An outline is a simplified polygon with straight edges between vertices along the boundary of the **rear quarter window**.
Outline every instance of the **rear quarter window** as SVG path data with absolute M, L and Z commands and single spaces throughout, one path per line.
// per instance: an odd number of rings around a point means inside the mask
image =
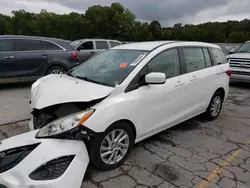
M 43 43 L 44 50 L 64 50 L 62 48 L 55 44 L 51 42 L 47 41 L 43 41 L 42 43 Z
M 226 58 L 224 54 L 220 48 L 210 48 L 210 51 L 213 57 L 214 63 L 216 65 L 220 64 L 224 64 L 228 62 L 227 61 Z

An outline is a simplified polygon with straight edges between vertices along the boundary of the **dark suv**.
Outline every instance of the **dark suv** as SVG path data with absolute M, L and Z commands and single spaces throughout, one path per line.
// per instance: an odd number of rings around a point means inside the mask
M 6 35 L 2 35 L 0 38 L 0 83 L 11 83 L 18 82 L 33 81 L 37 79 L 42 76 L 49 74 L 61 74 L 66 72 L 79 64 L 78 54 L 74 50 L 70 45 L 70 41 L 58 39 L 51 38 L 37 37 L 28 36 Z

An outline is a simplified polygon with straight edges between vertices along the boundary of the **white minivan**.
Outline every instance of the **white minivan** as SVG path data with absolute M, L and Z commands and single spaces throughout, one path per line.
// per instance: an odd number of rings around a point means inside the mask
M 153 135 L 200 114 L 204 114 L 209 121 L 217 118 L 227 97 L 229 89 L 230 68 L 222 51 L 219 46 L 211 44 L 198 42 L 160 41 L 146 42 L 126 44 L 114 47 L 94 56 L 65 75 L 48 75 L 38 80 L 32 85 L 31 98 L 32 118 L 30 122 L 30 129 L 40 129 L 35 138 L 68 139 L 82 139 L 86 144 L 91 161 L 96 167 L 102 170 L 108 170 L 113 169 L 121 165 L 129 154 L 134 144 Z

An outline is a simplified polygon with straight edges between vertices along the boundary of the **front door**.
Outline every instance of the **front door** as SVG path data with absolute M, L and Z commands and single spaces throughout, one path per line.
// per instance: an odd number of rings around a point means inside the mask
M 13 50 L 13 40 L 11 39 L 0 39 L 0 84 L 3 83 L 13 83 L 18 82 L 18 70 L 19 68 L 17 63 L 16 60 L 15 54 Z
M 142 130 L 141 135 L 142 138 L 149 135 L 167 128 L 174 124 L 178 123 L 182 118 L 188 107 L 189 103 L 186 94 L 185 90 L 186 80 L 183 79 L 180 63 L 179 54 L 177 48 L 173 48 L 162 52 L 154 57 L 147 65 L 147 73 L 154 72 L 161 72 L 166 74 L 167 79 L 165 84 L 153 85 L 147 85 L 141 86 L 138 90 L 140 96 L 140 100 L 139 105 L 141 110 L 137 113 L 142 117 L 141 122 L 141 126 L 140 130 Z
M 84 62 L 96 53 L 96 49 L 95 51 L 93 41 L 86 41 L 84 42 L 77 47 L 76 49 L 79 55 L 79 62 L 82 63 Z

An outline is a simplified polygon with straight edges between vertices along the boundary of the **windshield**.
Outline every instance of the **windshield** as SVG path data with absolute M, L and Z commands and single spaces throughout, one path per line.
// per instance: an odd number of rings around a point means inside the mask
M 80 65 L 72 71 L 71 75 L 78 78 L 86 80 L 92 82 L 114 87 L 116 84 L 120 84 L 135 67 L 139 63 L 141 59 L 145 57 L 147 53 L 146 51 L 132 50 L 111 49 L 103 52 L 98 55 L 94 56 L 90 59 Z
M 82 42 L 79 40 L 75 41 L 73 41 L 69 44 L 74 48 L 80 44 Z
M 237 52 L 245 52 L 250 53 L 250 42 L 247 42 L 245 43 L 241 46 L 238 48 Z

